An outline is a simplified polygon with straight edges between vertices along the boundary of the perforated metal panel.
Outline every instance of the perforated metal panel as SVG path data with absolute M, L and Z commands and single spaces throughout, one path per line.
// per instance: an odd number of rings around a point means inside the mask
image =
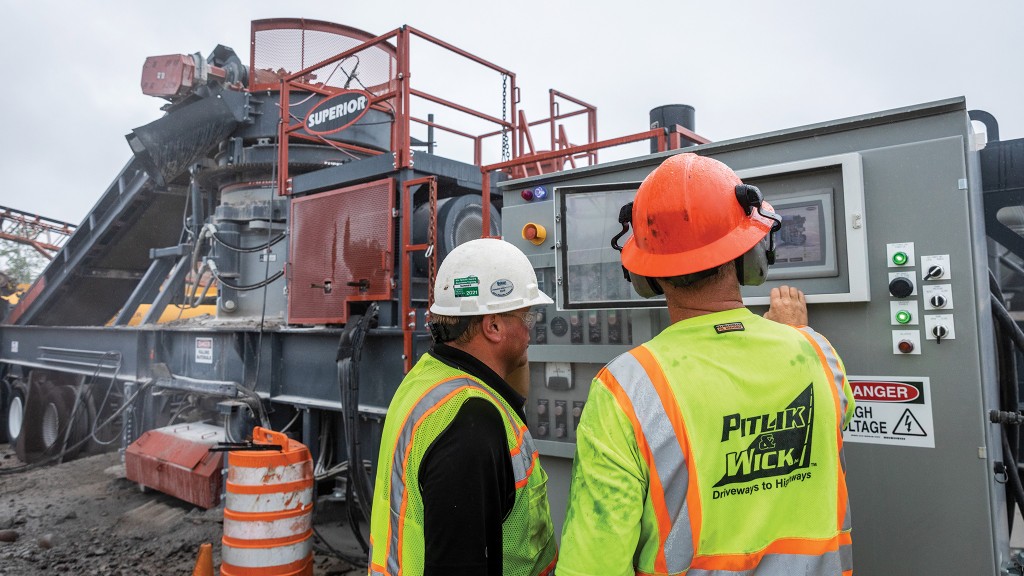
M 288 317 L 291 324 L 333 324 L 346 322 L 349 314 L 349 303 L 355 301 L 387 300 L 392 297 L 393 233 L 394 180 L 385 179 L 293 200 L 291 207 L 291 237 L 289 265 Z

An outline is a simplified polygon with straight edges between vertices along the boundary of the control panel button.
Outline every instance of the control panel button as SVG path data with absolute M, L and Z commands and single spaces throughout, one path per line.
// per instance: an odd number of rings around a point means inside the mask
M 538 246 L 544 243 L 547 234 L 545 227 L 540 224 L 529 222 L 522 229 L 521 234 L 524 239 Z
M 901 310 L 896 313 L 895 318 L 898 324 L 905 324 L 909 323 L 912 319 L 912 315 L 909 311 L 905 310 Z
M 889 291 L 891 295 L 897 298 L 905 298 L 909 296 L 913 293 L 914 289 L 913 281 L 908 278 L 901 276 L 893 277 L 889 284 Z
M 909 258 L 906 252 L 898 251 L 893 254 L 892 259 L 893 264 L 897 266 L 902 266 L 907 264 Z
M 563 425 L 558 425 L 555 430 L 555 437 L 560 438 L 562 438 L 566 436 L 566 427 Z
M 892 330 L 892 353 L 895 355 L 918 355 L 922 354 L 921 337 L 920 331 L 916 330 Z

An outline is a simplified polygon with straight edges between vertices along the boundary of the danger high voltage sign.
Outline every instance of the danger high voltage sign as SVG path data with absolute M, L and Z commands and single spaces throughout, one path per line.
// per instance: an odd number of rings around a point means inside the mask
M 929 381 L 927 377 L 913 378 L 848 376 L 856 403 L 854 416 L 844 431 L 844 441 L 865 443 L 934 448 L 934 430 L 930 397 Z

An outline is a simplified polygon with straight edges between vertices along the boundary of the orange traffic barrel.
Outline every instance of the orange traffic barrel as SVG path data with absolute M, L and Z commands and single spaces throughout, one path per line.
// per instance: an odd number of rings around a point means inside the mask
M 301 443 L 290 439 L 282 433 L 256 427 L 253 432 L 253 443 L 257 445 L 278 445 L 280 450 L 229 451 L 223 529 L 221 574 L 228 576 L 276 576 L 313 575 L 312 530 L 313 465 L 308 449 Z

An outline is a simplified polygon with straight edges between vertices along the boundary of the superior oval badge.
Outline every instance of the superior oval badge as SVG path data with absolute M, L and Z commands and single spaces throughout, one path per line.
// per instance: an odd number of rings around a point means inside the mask
M 347 90 L 320 102 L 309 111 L 304 120 L 304 127 L 308 133 L 320 135 L 327 135 L 344 129 L 358 121 L 370 108 L 370 93 L 360 90 Z
M 856 381 L 850 383 L 856 401 L 883 402 L 910 402 L 917 399 L 920 395 L 919 389 L 911 385 L 900 382 L 866 381 Z

